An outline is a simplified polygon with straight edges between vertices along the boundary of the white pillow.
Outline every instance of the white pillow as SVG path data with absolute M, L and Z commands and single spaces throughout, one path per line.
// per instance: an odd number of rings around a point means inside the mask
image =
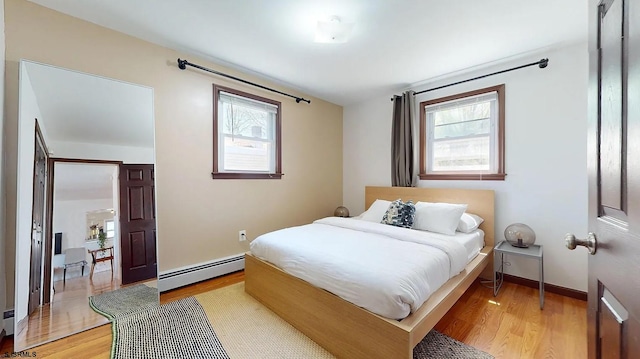
M 469 213 L 464 213 L 460 219 L 457 227 L 457 231 L 465 233 L 470 233 L 478 229 L 479 225 L 483 223 L 484 219 L 477 215 Z
M 362 214 L 360 219 L 362 220 L 380 223 L 384 216 L 391 203 L 391 201 L 377 199 L 369 208 L 369 209 Z
M 449 235 L 454 235 L 461 217 L 466 210 L 467 205 L 465 204 L 435 203 L 423 202 L 419 202 L 415 204 L 416 212 L 413 229 L 422 230 Z

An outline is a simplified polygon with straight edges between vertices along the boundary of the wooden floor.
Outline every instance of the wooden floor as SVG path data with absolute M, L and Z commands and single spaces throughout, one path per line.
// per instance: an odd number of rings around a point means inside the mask
M 539 293 L 537 289 L 505 282 L 497 297 L 493 297 L 493 289 L 475 283 L 435 327 L 439 331 L 469 345 L 489 353 L 498 358 L 587 358 L 587 302 L 553 293 L 545 292 L 544 310 L 539 309 Z
M 445 317 L 437 324 L 436 329 L 458 340 L 494 355 L 497 358 L 567 358 L 578 359 L 587 357 L 586 322 L 586 302 L 546 292 L 544 310 L 539 310 L 538 291 L 531 288 L 505 282 L 497 298 L 493 298 L 492 289 L 485 287 L 479 283 L 474 283 L 471 287 Z M 111 339 L 111 329 L 107 324 L 30 350 L 39 357 L 56 358 L 80 357 L 85 358 L 109 358 Z M 244 280 L 244 272 L 237 272 L 231 274 L 161 294 L 161 303 L 164 303 L 227 286 Z M 6 352 L 12 352 L 12 342 L 8 341 L 0 349 L 0 357 Z
M 42 306 L 18 324 L 14 339 L 17 347 L 26 348 L 60 338 L 108 323 L 106 318 L 92 310 L 88 304 L 88 298 L 91 296 L 118 289 L 122 286 L 117 272 L 113 278 L 107 263 L 107 270 L 97 267 L 92 279 L 90 279 L 88 274 L 90 266 L 85 267 L 85 276 L 80 276 L 80 268 L 76 268 L 78 273 L 72 273 L 71 278 L 67 278 L 65 284 L 62 280 L 54 282 L 55 293 L 53 301 L 48 305 Z

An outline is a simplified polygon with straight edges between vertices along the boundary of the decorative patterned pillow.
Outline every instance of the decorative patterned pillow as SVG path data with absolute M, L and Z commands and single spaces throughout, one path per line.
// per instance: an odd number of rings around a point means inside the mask
M 390 204 L 381 222 L 381 223 L 396 226 L 407 228 L 412 228 L 415 216 L 415 205 L 410 201 L 403 203 L 402 199 L 397 199 Z

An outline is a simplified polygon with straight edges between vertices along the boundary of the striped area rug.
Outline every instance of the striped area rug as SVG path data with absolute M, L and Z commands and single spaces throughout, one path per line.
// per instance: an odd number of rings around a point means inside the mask
M 129 287 L 121 288 L 116 290 L 107 292 L 94 296 L 89 297 L 89 303 L 93 310 L 111 320 L 148 308 L 153 308 L 158 306 L 159 302 L 159 296 L 157 288 L 147 286 L 143 284 L 139 284 Z
M 213 330 L 201 305 L 192 296 L 184 299 L 134 313 L 116 319 L 113 323 L 114 344 L 112 350 L 112 358 L 119 359 L 141 359 L 156 358 L 160 359 L 189 358 L 230 359 Z
M 158 290 L 141 284 L 105 293 L 89 298 L 90 306 L 97 312 L 108 318 L 112 323 L 113 338 L 111 352 L 111 359 L 186 358 L 198 358 L 225 359 L 229 358 L 213 330 L 209 321 L 202 307 L 195 298 L 191 297 L 158 306 Z

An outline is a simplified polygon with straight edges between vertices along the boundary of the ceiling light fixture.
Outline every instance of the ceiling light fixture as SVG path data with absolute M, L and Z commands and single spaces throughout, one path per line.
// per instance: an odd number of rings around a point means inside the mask
M 315 38 L 314 42 L 321 43 L 343 43 L 347 42 L 353 28 L 354 23 L 345 23 L 341 22 L 340 18 L 336 16 L 332 16 L 328 21 L 318 21 Z

